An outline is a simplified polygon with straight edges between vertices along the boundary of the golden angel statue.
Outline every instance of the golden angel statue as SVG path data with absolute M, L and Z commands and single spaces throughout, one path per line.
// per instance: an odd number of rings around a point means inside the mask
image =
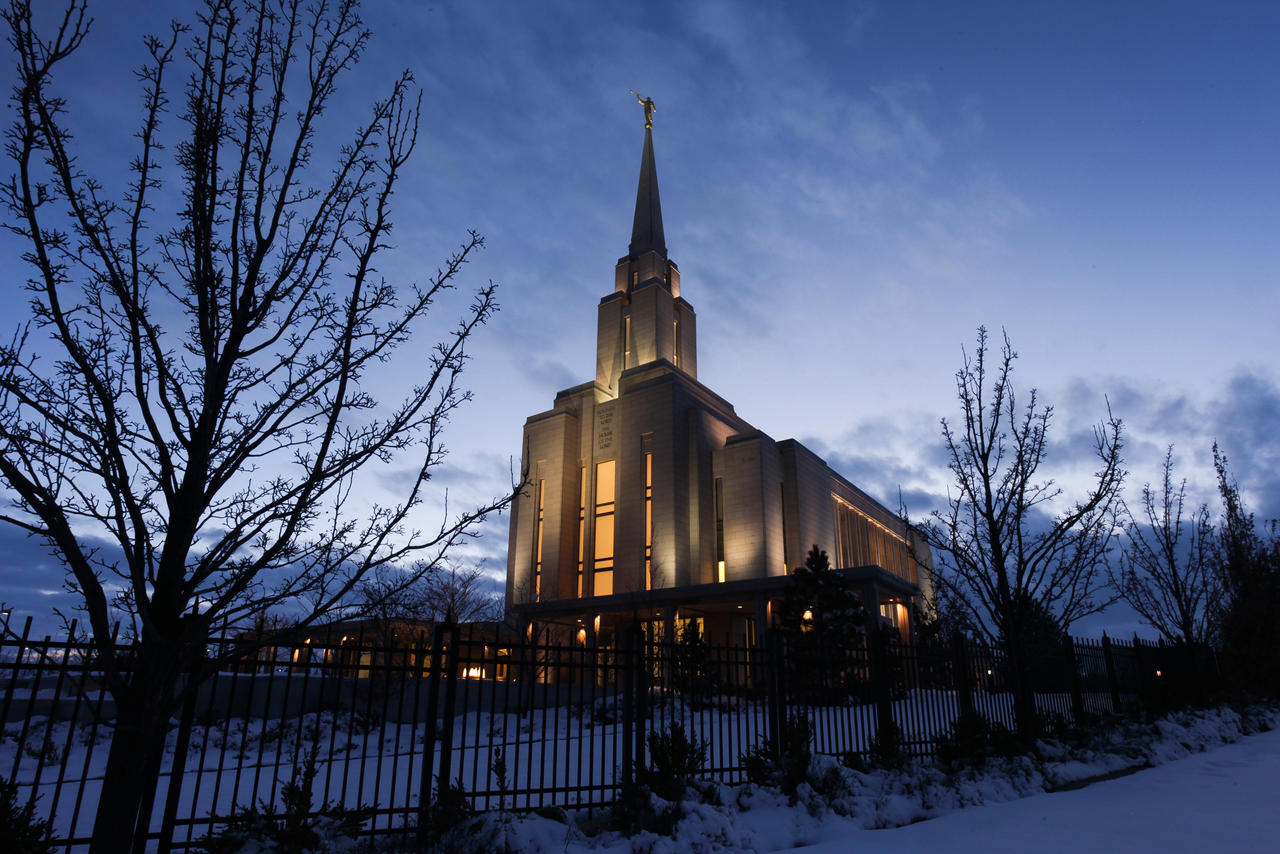
M 656 109 L 654 102 L 651 98 L 644 97 L 634 90 L 629 90 L 631 94 L 635 95 L 636 99 L 644 109 L 645 115 L 645 125 L 646 129 L 652 129 L 652 120 L 653 114 Z

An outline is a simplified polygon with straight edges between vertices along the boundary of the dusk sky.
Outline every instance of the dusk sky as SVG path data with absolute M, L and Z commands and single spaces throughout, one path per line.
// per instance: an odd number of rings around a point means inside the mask
M 914 516 L 925 515 L 948 484 L 938 419 L 956 414 L 954 375 L 980 324 L 1007 331 L 1020 355 L 1015 382 L 1055 405 L 1050 470 L 1069 491 L 1092 469 L 1091 428 L 1111 408 L 1126 424 L 1130 501 L 1153 476 L 1169 442 L 1197 500 L 1214 500 L 1210 447 L 1217 438 L 1258 517 L 1280 517 L 1280 347 L 1280 5 L 1261 3 L 498 3 L 373 2 L 365 9 L 374 45 L 340 95 L 344 108 L 329 116 L 335 146 L 402 67 L 412 69 L 424 94 L 420 146 L 396 197 L 396 249 L 380 266 L 392 281 L 425 278 L 472 227 L 486 236 L 487 247 L 464 272 L 463 287 L 496 280 L 503 310 L 477 339 L 468 381 L 476 399 L 456 417 L 449 438 L 451 503 L 500 492 L 518 461 L 524 418 L 549 408 L 556 391 L 593 378 L 597 301 L 612 291 L 614 263 L 628 249 L 644 117 L 629 89 L 653 97 L 655 146 L 667 245 L 698 318 L 699 378 L 774 439 L 797 438 L 893 509 L 901 489 Z M 118 181 L 124 177 L 141 103 L 131 71 L 144 61 L 140 35 L 165 30 L 176 3 L 98 2 L 87 48 L 56 82 L 68 98 L 85 167 Z M 22 611 L 44 612 L 58 597 L 58 566 L 15 530 L 0 527 L 0 597 Z M 18 244 L 0 239 L 6 279 L 0 297 L 6 336 L 26 313 Z M 506 516 L 492 521 L 472 551 L 496 575 L 505 569 Z M 1132 618 L 1120 613 L 1078 628 L 1133 632 Z M 3 83 L 8 92 L 13 74 L 6 48 Z

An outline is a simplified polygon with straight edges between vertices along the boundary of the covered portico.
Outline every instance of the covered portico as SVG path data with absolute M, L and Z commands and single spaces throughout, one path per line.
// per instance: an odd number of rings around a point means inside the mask
M 580 642 L 594 644 L 596 635 L 615 630 L 638 620 L 661 626 L 665 638 L 676 638 L 678 625 L 691 618 L 702 618 L 705 636 L 714 642 L 724 640 L 735 645 L 760 645 L 786 592 L 788 577 L 779 575 L 661 589 L 616 593 L 611 595 L 524 603 L 512 609 L 523 622 L 558 625 L 578 632 Z M 922 594 L 918 586 L 876 565 L 838 569 L 870 612 L 893 626 L 905 643 L 912 633 L 913 606 Z

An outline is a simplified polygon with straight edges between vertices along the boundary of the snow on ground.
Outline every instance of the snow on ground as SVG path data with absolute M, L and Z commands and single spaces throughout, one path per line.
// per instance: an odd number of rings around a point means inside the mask
M 1274 834 L 1280 821 L 1273 807 L 1280 784 L 1280 734 L 1252 738 L 1234 748 L 1220 748 L 1254 732 L 1280 727 L 1280 710 L 1255 708 L 1245 713 L 1225 708 L 1179 713 L 1151 724 L 1125 723 L 1070 742 L 1040 742 L 1034 755 L 990 760 L 983 766 L 947 773 L 935 764 L 914 763 L 900 769 L 853 770 L 828 755 L 815 756 L 795 797 L 757 786 L 703 782 L 678 807 L 655 799 L 648 830 L 629 837 L 608 828 L 607 810 L 577 811 L 567 822 L 526 812 L 490 814 L 464 825 L 440 850 L 500 854 L 658 854 L 803 850 L 824 854 L 856 848 L 867 851 L 928 840 L 958 845 L 971 839 L 974 852 L 1078 850 L 1088 837 L 1090 850 L 1274 850 L 1274 845 L 1248 846 L 1251 835 Z M 361 734 L 340 727 L 337 718 L 311 715 L 289 727 L 212 726 L 197 732 L 195 769 L 184 775 L 183 799 L 209 807 L 274 799 L 276 785 L 291 774 L 291 757 L 307 739 L 323 741 L 333 754 L 317 781 L 317 797 L 414 802 L 422 752 L 418 727 L 407 725 Z M 481 760 L 497 745 L 506 745 L 519 770 L 533 768 L 545 755 L 530 720 L 515 729 L 506 717 L 474 721 L 455 734 L 455 769 L 465 773 L 472 793 L 490 772 Z M 552 777 L 573 773 L 578 784 L 606 774 L 613 760 L 611 724 L 573 731 L 562 720 L 555 729 L 570 738 Z M 50 736 L 68 767 L 88 776 L 99 775 L 76 728 L 61 722 Z M 1164 767 L 1073 793 L 1043 794 L 1070 783 L 1145 766 Z M 42 786 L 43 805 L 56 801 L 57 769 L 49 765 L 45 779 L 22 781 Z M 0 768 L 24 756 L 16 738 L 0 740 Z M 243 758 L 245 772 L 213 784 L 224 761 L 238 768 Z M 58 810 L 56 821 L 63 833 L 75 823 L 71 810 Z M 689 728 L 694 738 L 707 739 L 706 726 Z M 589 744 L 599 748 L 585 765 L 581 758 Z M 361 755 L 380 760 L 365 773 Z M 90 821 L 92 810 L 84 805 L 79 824 Z M 94 763 L 106 759 L 103 750 L 93 752 Z M 96 779 L 86 796 L 96 797 Z
M 1012 852 L 1271 851 L 1280 835 L 1280 813 L 1274 806 L 1280 791 L 1280 715 L 1276 710 L 1256 712 L 1247 719 L 1225 709 L 1180 713 L 1153 724 L 1126 724 L 1087 744 L 1040 743 L 1036 756 L 988 761 L 985 767 L 949 774 L 921 762 L 899 770 L 854 771 L 827 757 L 816 757 L 795 798 L 755 786 L 712 786 L 710 799 L 686 798 L 670 832 L 645 831 L 627 838 L 613 831 L 588 836 L 589 820 L 567 824 L 538 816 L 491 815 L 467 826 L 445 846 L 450 850 L 485 852 L 593 854 L 651 854 L 801 851 L 811 854 L 912 850 L 913 846 L 931 844 L 959 854 Z M 1148 765 L 1159 767 L 1072 791 L 1045 794 L 1047 789 Z M 669 805 L 655 800 L 659 812 Z
M 1094 784 L 1078 790 L 1039 795 L 1015 801 L 956 812 L 928 821 L 894 829 L 865 831 L 852 820 L 834 817 L 822 824 L 814 844 L 788 849 L 806 854 L 839 854 L 854 850 L 861 854 L 898 853 L 911 850 L 945 851 L 951 854 L 999 854 L 1019 852 L 1115 854 L 1148 851 L 1171 852 L 1275 852 L 1280 833 L 1280 731 L 1275 730 L 1121 778 Z

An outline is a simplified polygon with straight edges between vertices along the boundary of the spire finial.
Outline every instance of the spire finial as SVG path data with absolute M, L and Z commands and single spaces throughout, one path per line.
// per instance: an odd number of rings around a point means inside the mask
M 634 90 L 629 90 L 631 94 L 635 95 L 640 105 L 644 108 L 645 118 L 645 129 L 652 129 L 652 117 L 656 107 L 652 98 L 643 96 Z
M 644 97 L 632 90 L 638 101 L 645 109 L 646 121 L 642 159 L 629 255 L 635 259 L 646 251 L 655 250 L 665 258 L 666 252 L 652 139 L 652 114 L 654 107 L 652 99 Z

